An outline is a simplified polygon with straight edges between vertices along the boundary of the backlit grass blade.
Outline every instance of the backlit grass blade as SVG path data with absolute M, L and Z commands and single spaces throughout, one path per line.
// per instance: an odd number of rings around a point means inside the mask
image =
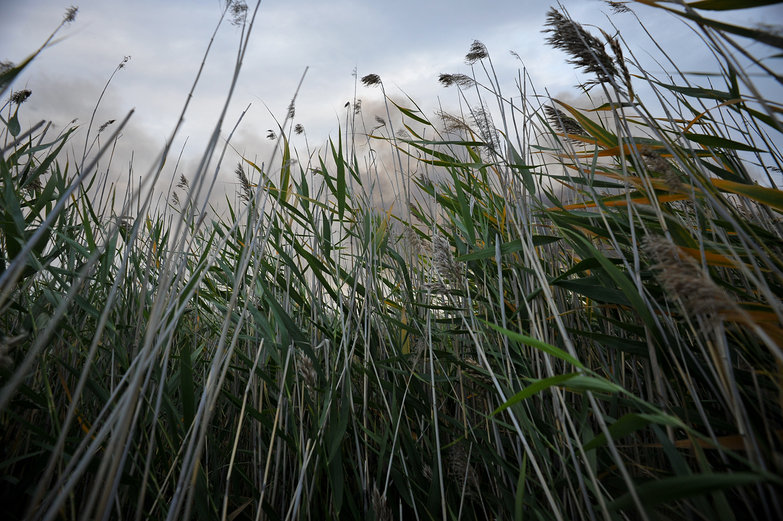
M 561 349 L 529 336 L 514 332 L 483 320 L 481 321 L 492 329 L 517 342 L 528 345 L 569 363 L 578 368 L 585 368 L 580 362 L 569 354 Z
M 783 191 L 758 185 L 754 185 L 734 182 L 723 179 L 712 178 L 710 180 L 713 185 L 724 191 L 747 197 L 764 205 L 774 209 L 779 212 L 783 212 Z

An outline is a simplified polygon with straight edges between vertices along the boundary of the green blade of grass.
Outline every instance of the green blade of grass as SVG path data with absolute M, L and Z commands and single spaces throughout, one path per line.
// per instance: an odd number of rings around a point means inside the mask
M 540 350 L 569 363 L 581 369 L 586 368 L 578 360 L 563 350 L 547 343 L 529 336 L 514 332 L 482 319 L 478 319 L 483 323 L 492 329 L 515 341 Z
M 722 490 L 751 485 L 765 481 L 765 477 L 753 473 L 742 472 L 725 474 L 711 473 L 671 477 L 646 482 L 637 486 L 635 490 L 646 506 L 652 507 L 696 496 L 713 493 Z M 621 511 L 634 506 L 630 494 L 625 494 L 608 505 L 610 511 Z

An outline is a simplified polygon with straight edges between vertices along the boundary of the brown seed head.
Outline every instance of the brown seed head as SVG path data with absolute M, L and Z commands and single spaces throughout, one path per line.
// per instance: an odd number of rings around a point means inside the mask
M 588 72 L 596 75 L 596 80 L 585 83 L 588 90 L 597 83 L 612 82 L 614 78 L 618 77 L 618 71 L 612 59 L 606 52 L 601 42 L 578 23 L 566 17 L 553 8 L 548 12 L 546 26 L 551 27 L 543 31 L 551 33 L 546 42 L 555 48 L 565 51 L 571 58 L 567 61 Z
M 488 57 L 488 52 L 484 44 L 478 40 L 474 40 L 472 44 L 468 53 L 466 54 L 465 59 L 467 64 L 471 65 L 480 60 L 484 59 Z
M 611 37 L 601 29 L 601 31 L 609 44 L 615 56 L 615 61 L 621 73 L 631 101 L 634 99 L 634 94 L 631 81 L 631 77 L 624 58 L 622 48 L 619 41 L 619 36 Z
M 667 160 L 661 156 L 660 151 L 648 146 L 642 146 L 639 151 L 646 168 L 651 172 L 658 174 L 662 177 L 668 186 L 673 191 L 682 191 L 685 187 L 680 178 L 677 172 Z
M 381 495 L 376 483 L 375 485 L 374 483 L 372 491 L 372 497 L 371 497 L 373 509 L 375 513 L 375 517 L 377 521 L 393 521 L 392 513 L 387 503 L 386 495 Z
M 71 7 L 67 8 L 64 17 L 63 22 L 65 23 L 69 23 L 73 22 L 76 18 L 77 13 L 79 8 L 75 6 L 69 6 Z
M 574 119 L 567 115 L 562 111 L 553 106 L 545 105 L 544 110 L 551 124 L 560 132 L 564 134 L 569 134 L 586 136 L 587 134 L 583 127 Z
M 613 1 L 605 0 L 605 3 L 607 3 L 615 14 L 631 12 L 631 9 L 625 5 L 629 2 Z
M 317 373 L 314 367 L 313 362 L 309 356 L 300 351 L 297 356 L 297 363 L 300 375 L 308 392 L 312 392 L 316 389 L 317 381 Z
M 240 198 L 245 201 L 250 201 L 253 197 L 253 193 L 252 186 L 250 182 L 245 173 L 241 163 L 238 163 L 235 170 L 235 174 L 239 181 L 241 191 Z
M 231 1 L 229 7 L 229 12 L 231 19 L 231 24 L 235 26 L 243 25 L 246 20 L 246 18 L 248 7 L 244 1 Z
M 499 146 L 499 141 L 495 127 L 491 115 L 483 106 L 473 108 L 472 112 L 472 116 L 481 137 L 485 144 L 491 149 L 495 149 Z
M 381 79 L 379 75 L 375 74 L 369 74 L 361 77 L 361 82 L 366 86 L 373 86 L 381 84 Z
M 464 74 L 440 74 L 438 79 L 440 83 L 447 87 L 451 86 L 456 85 L 461 88 L 466 88 L 471 87 L 475 85 L 475 81 L 470 77 Z
M 455 260 L 452 253 L 450 244 L 446 238 L 439 234 L 433 238 L 433 263 L 442 278 L 452 282 L 459 281 L 462 277 L 462 265 Z
M 115 120 L 113 119 L 107 121 L 100 126 L 98 130 L 98 133 L 102 133 L 106 128 L 115 122 Z
M 32 92 L 28 89 L 24 89 L 15 92 L 11 95 L 10 99 L 11 103 L 18 105 L 22 104 L 28 99 Z

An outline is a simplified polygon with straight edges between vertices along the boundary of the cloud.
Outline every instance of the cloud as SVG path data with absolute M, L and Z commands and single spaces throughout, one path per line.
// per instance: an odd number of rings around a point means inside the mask
M 466 0 L 443 2 L 400 1 L 394 4 L 348 0 L 263 3 L 222 133 L 225 137 L 243 110 L 252 103 L 233 141 L 242 155 L 265 159 L 271 151 L 264 137 L 268 128 L 276 129 L 275 119 L 282 122 L 305 67 L 310 67 L 297 99 L 295 123 L 304 124 L 310 148 L 320 149 L 330 136 L 335 137 L 346 117 L 344 104 L 356 96 L 364 100 L 365 118 L 371 127 L 376 114 L 387 118 L 380 104 L 380 92 L 357 85 L 354 69 L 359 77 L 372 72 L 382 76 L 388 94 L 407 106 L 413 105 L 404 95 L 410 95 L 429 118 L 441 108 L 458 113 L 461 101 L 457 91 L 443 89 L 437 82 L 438 73 L 471 73 L 463 58 L 474 38 L 487 45 L 504 97 L 519 99 L 520 66 L 540 95 L 556 92 L 560 98 L 576 95 L 579 78 L 562 53 L 545 46 L 542 30 L 548 3 L 500 0 L 485 10 Z M 133 106 L 137 111 L 118 144 L 113 165 L 126 176 L 129 153 L 133 151 L 135 174 L 145 173 L 175 125 L 220 14 L 223 1 L 193 3 L 185 0 L 127 2 L 83 0 L 76 22 L 64 29 L 60 43 L 44 51 L 20 80 L 19 86 L 32 87 L 33 97 L 23 109 L 30 119 L 45 118 L 62 125 L 78 116 L 84 133 L 91 109 L 110 73 L 125 54 L 133 56 L 126 69 L 116 75 L 96 119 L 96 126 L 109 119 L 119 119 Z M 226 23 L 218 32 L 172 153 L 178 154 L 183 142 L 188 139 L 180 170 L 194 171 L 220 113 L 231 82 L 241 30 Z M 35 3 L 11 2 L 5 9 L 0 25 L 0 47 L 10 54 L 0 57 L 17 61 L 38 47 L 62 18 L 62 5 L 52 0 L 41 0 Z M 631 15 L 607 17 L 605 6 L 596 0 L 568 1 L 569 13 L 580 22 L 610 28 L 615 22 L 641 59 L 660 69 L 643 51 L 655 48 Z M 639 6 L 637 10 L 658 41 L 688 68 L 705 69 L 698 55 L 681 52 L 686 38 L 696 39 L 692 32 L 659 11 Z M 391 190 L 387 172 L 394 172 L 392 158 L 381 155 L 365 166 L 385 165 L 376 185 L 384 194 Z M 221 182 L 229 183 L 237 157 L 229 155 Z M 496 80 L 492 70 L 487 78 L 479 64 L 473 69 L 485 85 Z M 303 136 L 292 136 L 293 146 L 304 146 Z M 522 61 L 508 53 L 516 51 Z M 174 156 L 166 166 L 173 168 Z

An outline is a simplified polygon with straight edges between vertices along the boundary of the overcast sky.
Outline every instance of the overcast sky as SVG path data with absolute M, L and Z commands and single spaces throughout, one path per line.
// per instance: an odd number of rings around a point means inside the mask
M 482 2 L 459 0 L 398 0 L 394 2 L 347 0 L 267 0 L 262 3 L 239 84 L 224 129 L 225 136 L 243 109 L 251 105 L 234 142 L 241 152 L 251 157 L 267 150 L 266 130 L 275 128 L 273 115 L 282 121 L 305 67 L 310 67 L 298 97 L 295 121 L 306 128 L 310 146 L 320 146 L 328 136 L 336 137 L 344 104 L 354 97 L 355 81 L 352 72 L 380 74 L 389 95 L 409 95 L 427 111 L 456 103 L 456 93 L 437 84 L 438 73 L 470 72 L 463 58 L 474 38 L 485 43 L 503 83 L 511 88 L 522 64 L 508 52 L 518 53 L 537 87 L 555 96 L 576 97 L 580 75 L 567 65 L 563 54 L 546 46 L 541 31 L 550 2 L 535 0 L 498 0 Z M 19 113 L 27 123 L 46 118 L 62 127 L 76 117 L 84 130 L 106 80 L 125 55 L 132 58 L 113 80 L 96 119 L 97 126 L 109 119 L 121 119 L 132 107 L 137 110 L 124 135 L 123 153 L 135 149 L 135 171 L 145 171 L 173 128 L 224 4 L 224 0 L 82 0 L 76 20 L 61 32 L 59 43 L 44 51 L 16 82 L 15 89 L 28 88 L 34 93 Z M 240 36 L 239 28 L 226 23 L 219 31 L 178 143 L 188 138 L 186 157 L 195 156 L 209 135 L 227 93 Z M 37 48 L 60 21 L 67 5 L 58 0 L 0 0 L 0 60 L 19 61 Z M 685 70 L 716 70 L 701 52 L 692 52 L 698 45 L 694 35 L 678 20 L 652 8 L 633 6 L 647 27 L 667 50 L 676 56 Z M 615 14 L 600 0 L 563 0 L 563 4 L 575 20 L 611 29 L 610 21 L 616 24 L 641 58 L 655 50 L 630 14 Z M 781 23 L 783 7 L 771 7 L 734 13 L 732 20 L 736 24 Z M 367 107 L 380 98 L 380 91 L 357 85 L 357 95 Z

